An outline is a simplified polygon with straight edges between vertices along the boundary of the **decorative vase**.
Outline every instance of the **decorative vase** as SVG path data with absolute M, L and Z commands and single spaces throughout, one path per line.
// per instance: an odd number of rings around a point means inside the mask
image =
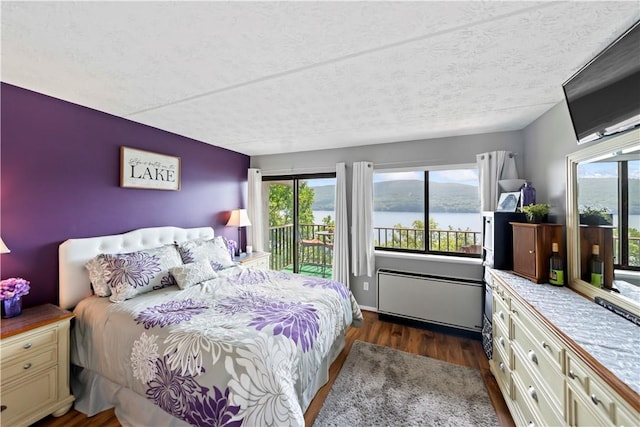
M 16 297 L 9 298 L 1 301 L 1 318 L 11 318 L 20 315 L 22 310 L 22 300 L 21 296 L 14 296 Z
M 536 203 L 536 191 L 535 189 L 528 180 L 523 186 L 521 190 L 521 206 L 528 206 Z

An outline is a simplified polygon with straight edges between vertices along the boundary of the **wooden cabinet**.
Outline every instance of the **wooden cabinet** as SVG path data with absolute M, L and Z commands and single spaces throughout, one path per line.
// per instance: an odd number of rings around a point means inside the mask
M 10 319 L 2 319 L 0 346 L 2 350 L 0 361 L 0 425 L 19 426 L 28 425 L 50 414 L 61 416 L 69 410 L 74 399 L 69 390 L 69 331 L 72 314 L 53 305 L 49 304 L 24 310 L 22 314 Z
M 236 261 L 241 265 L 247 267 L 258 268 L 267 270 L 270 269 L 270 253 L 264 252 L 252 252 L 251 254 L 247 254 L 243 256 L 236 258 Z
M 552 253 L 552 243 L 558 243 L 560 257 L 564 257 L 564 248 L 562 232 L 562 225 L 554 224 L 542 224 L 516 223 L 512 222 L 513 232 L 513 247 L 514 253 L 513 272 L 528 279 L 537 283 L 547 282 L 548 278 L 549 268 L 549 259 Z
M 548 320 L 538 313 L 500 278 L 494 274 L 494 287 L 493 294 L 495 311 L 493 317 L 494 324 L 493 359 L 488 362 L 517 426 L 595 426 L 616 425 L 625 426 L 640 425 L 640 414 L 637 409 L 637 402 L 633 404 L 626 400 L 609 384 L 605 378 L 589 367 L 587 360 L 592 357 L 580 351 L 578 346 L 564 334 L 559 334 L 555 325 L 551 326 Z
M 608 288 L 612 287 L 614 272 L 613 226 L 592 226 L 580 225 L 580 262 L 581 278 L 587 282 L 591 281 L 590 272 L 590 263 L 592 256 L 592 249 L 594 245 L 599 245 L 599 255 L 604 264 L 604 287 Z

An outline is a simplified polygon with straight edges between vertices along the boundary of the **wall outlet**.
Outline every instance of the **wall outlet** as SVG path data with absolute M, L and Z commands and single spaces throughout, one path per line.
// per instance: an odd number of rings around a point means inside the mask
M 363 282 L 363 289 L 366 291 L 370 290 L 369 289 L 369 283 L 367 282 Z

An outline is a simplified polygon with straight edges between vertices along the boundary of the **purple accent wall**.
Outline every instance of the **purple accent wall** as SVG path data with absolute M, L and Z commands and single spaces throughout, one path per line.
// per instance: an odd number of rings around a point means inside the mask
M 247 171 L 250 160 L 248 156 L 191 139 L 7 84 L 1 84 L 0 235 L 12 252 L 0 255 L 0 278 L 23 277 L 31 282 L 31 293 L 24 298 L 24 306 L 58 302 L 58 245 L 66 239 L 122 233 L 136 228 L 171 225 L 182 227 L 213 226 L 218 234 L 237 240 L 237 230 L 224 226 L 232 209 L 245 206 Z M 182 169 L 180 191 L 125 189 L 119 187 L 120 149 L 122 145 L 180 157 Z

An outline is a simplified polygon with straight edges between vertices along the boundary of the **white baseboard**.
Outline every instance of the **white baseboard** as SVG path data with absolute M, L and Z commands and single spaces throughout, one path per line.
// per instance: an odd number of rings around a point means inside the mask
M 373 312 L 377 312 L 379 310 L 375 307 L 372 307 L 368 306 L 360 305 L 361 310 L 369 311 Z

